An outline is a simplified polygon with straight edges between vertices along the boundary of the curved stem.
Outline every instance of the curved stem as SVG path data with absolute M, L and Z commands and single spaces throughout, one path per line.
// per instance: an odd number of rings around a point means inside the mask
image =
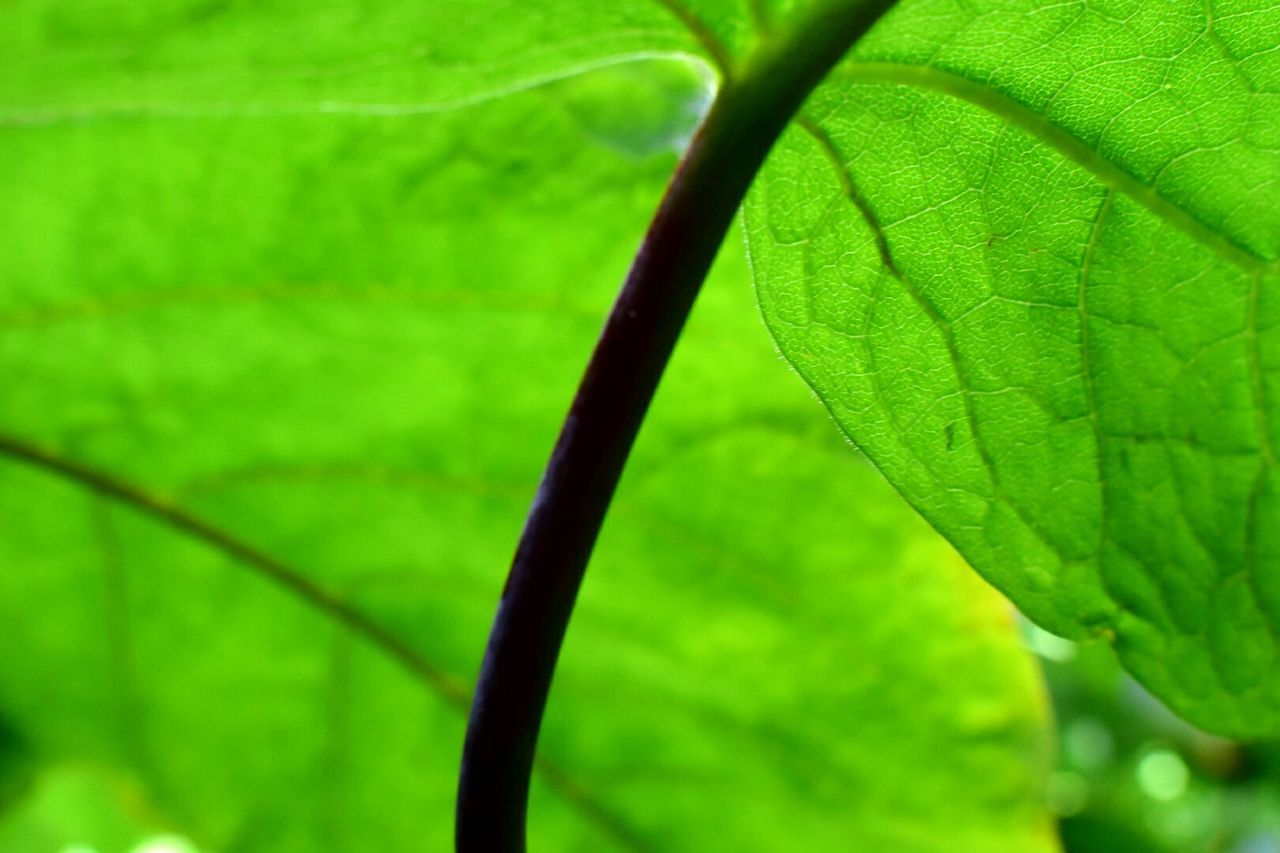
M 587 562 L 636 434 L 697 293 L 750 184 L 772 146 L 808 94 L 853 43 L 892 5 L 892 0 L 845 0 L 827 3 L 790 29 L 776 33 L 723 86 L 670 184 L 602 332 L 535 497 L 496 615 L 473 702 L 463 757 L 458 798 L 456 846 L 461 853 L 500 853 L 524 850 L 526 803 L 536 741 L 558 653 Z

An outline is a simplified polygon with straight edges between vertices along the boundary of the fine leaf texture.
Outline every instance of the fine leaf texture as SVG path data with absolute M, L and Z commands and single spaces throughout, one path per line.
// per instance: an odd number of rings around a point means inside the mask
M 13 237 L 0 254 L 0 367 L 11 380 L 0 400 L 0 432 L 37 448 L 55 467 L 0 461 L 0 735 L 0 795 L 12 776 L 29 779 L 0 828 L 7 850 L 93 841 L 106 853 L 128 829 L 180 831 L 205 849 L 246 851 L 446 849 L 467 694 L 520 523 L 591 341 L 706 93 L 702 75 L 672 64 L 617 64 L 621 49 L 598 33 L 660 46 L 645 30 L 573 3 L 574 38 L 533 27 L 570 25 L 496 4 L 386 4 L 385 30 L 299 4 L 193 8 L 189 19 L 110 2 L 90 5 L 100 18 L 55 5 L 16 3 L 7 38 L 29 52 L 5 68 L 8 125 L 0 134 L 0 231 Z M 531 808 L 533 849 L 1051 851 L 1056 847 L 1040 797 L 1048 752 L 1042 686 L 1015 637 L 1008 607 L 850 451 L 776 357 L 755 313 L 737 244 L 692 320 L 603 535 L 551 700 Z M 451 102 L 444 82 L 373 73 L 352 56 L 415 56 L 414 15 L 484 19 L 485 6 L 497 41 L 434 38 L 441 47 L 488 57 L 458 97 L 482 101 L 448 110 L 333 105 Z M 280 586 L 226 545 L 234 538 L 326 592 L 325 608 Z M 73 794 L 94 809 L 115 796 L 124 815 L 85 823 L 78 838 L 49 818 Z M 408 651 L 399 661 L 335 616 L 349 608 L 380 626 Z M 662 7 L 633 4 L 655 32 L 688 42 L 683 26 Z M 93 493 L 70 463 L 109 477 L 132 501 Z M 173 513 L 216 527 L 224 542 L 182 530 Z M 515 93 L 599 63 L 613 67 Z M 261 28 L 269 12 L 295 42 Z
M 1242 737 L 1280 734 L 1280 490 L 1275 469 L 1280 437 L 1280 264 L 1280 6 L 1264 2 L 990 2 L 977 5 L 921 0 L 871 35 L 807 104 L 804 117 L 775 152 L 747 206 L 748 232 L 763 312 L 784 353 L 824 400 L 840 425 L 915 506 L 1031 617 L 1060 635 L 1109 637 L 1132 672 L 1176 709 L 1205 728 Z
M 1277 190 L 1280 186 L 1280 6 L 1257 0 L 904 0 L 819 90 L 772 160 L 748 205 L 748 231 L 761 306 L 779 346 L 853 440 L 917 509 L 1032 618 L 1062 635 L 1106 637 L 1138 678 L 1181 713 L 1207 729 L 1242 737 L 1280 735 L 1280 487 L 1273 476 L 1280 439 L 1275 387 L 1280 358 Z M 284 0 L 247 11 L 204 2 L 125 11 L 117 1 L 75 6 L 23 0 L 10 9 L 0 68 L 0 123 L 19 128 L 163 117 L 420 114 L 446 109 L 636 57 L 691 52 L 730 76 L 749 63 L 753 50 L 823 6 L 846 6 L 850 0 L 573 3 L 551 0 L 506 6 L 461 2 L 330 6 L 321 14 Z M 74 292 L 76 277 L 61 270 L 33 288 Z M 61 216 L 43 207 L 24 214 L 38 222 Z

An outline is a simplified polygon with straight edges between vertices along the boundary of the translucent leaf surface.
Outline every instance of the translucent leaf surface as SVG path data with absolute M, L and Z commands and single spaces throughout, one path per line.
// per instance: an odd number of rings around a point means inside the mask
M 1175 708 L 1205 728 L 1245 737 L 1279 733 L 1280 499 L 1275 474 L 1278 421 L 1280 217 L 1275 203 L 1280 165 L 1280 9 L 1265 3 L 983 3 L 917 2 L 875 32 L 812 99 L 801 123 L 775 153 L 748 207 L 748 230 L 762 307 L 778 342 L 848 433 L 910 501 L 986 575 L 1034 618 L 1058 634 L 1108 636 L 1135 674 Z
M 88 764 L 94 778 L 135 780 L 120 808 L 145 812 L 148 831 L 176 831 L 211 851 L 446 849 L 467 692 L 522 517 L 581 365 L 706 89 L 699 73 L 623 67 L 495 98 L 490 95 L 691 39 L 664 7 L 556 4 L 480 4 L 203 6 L 179 17 L 176 6 L 19 4 L 6 7 L 5 125 L 0 135 L 0 233 L 0 368 L 10 379 L 0 403 L 6 446 L 38 448 L 48 465 L 0 462 L 0 714 L 16 755 L 36 763 L 36 785 L 0 826 L 0 844 L 45 829 L 42 779 Z M 1014 636 L 1009 611 L 840 439 L 775 356 L 755 314 L 736 250 L 704 296 L 633 461 L 586 587 L 552 700 L 531 809 L 536 849 L 1052 851 L 1040 790 L 1047 761 L 1042 687 Z M 396 642 L 400 660 L 349 627 L 356 612 Z M 85 488 L 84 469 L 107 476 L 133 499 L 114 500 Z M 266 562 L 324 595 L 308 599 L 262 575 Z M 460 24 L 487 12 L 503 40 L 483 43 Z M 441 50 L 479 68 L 444 74 Z M 209 526 L 198 536 L 174 520 L 192 517 Z

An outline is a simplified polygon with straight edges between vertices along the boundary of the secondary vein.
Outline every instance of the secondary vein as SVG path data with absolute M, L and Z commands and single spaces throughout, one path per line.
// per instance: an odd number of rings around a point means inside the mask
M 715 34 L 705 22 L 680 0 L 653 0 L 675 16 L 707 53 L 725 79 L 730 78 L 734 60 L 727 47 Z
M 1093 174 L 1107 186 L 1123 193 L 1225 260 L 1252 274 L 1280 268 L 1280 262 L 1266 258 L 1218 231 L 1068 131 L 1014 98 L 987 85 L 935 67 L 902 63 L 868 61 L 847 63 L 834 72 L 832 77 L 856 83 L 889 83 L 935 91 L 973 104 L 1028 132 Z
M 155 495 L 106 473 L 71 460 L 7 433 L 0 432 L 0 455 L 67 480 L 101 496 L 130 507 L 230 557 L 282 587 L 398 662 L 410 675 L 441 698 L 450 707 L 464 714 L 471 703 L 470 692 L 464 684 L 431 662 L 390 631 L 331 592 L 308 579 L 304 573 L 271 556 L 214 525 Z M 625 849 L 642 850 L 648 849 L 636 833 L 583 788 L 572 781 L 568 773 L 553 762 L 540 758 L 534 767 L 553 790 Z

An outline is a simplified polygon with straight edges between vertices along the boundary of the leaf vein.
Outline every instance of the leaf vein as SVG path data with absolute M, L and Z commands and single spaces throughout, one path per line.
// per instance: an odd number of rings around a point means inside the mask
M 470 690 L 376 621 L 335 594 L 314 583 L 301 572 L 155 494 L 0 431 L 0 456 L 63 478 L 97 494 L 133 508 L 187 536 L 208 545 L 285 589 L 398 662 L 410 675 L 442 699 L 446 705 L 465 715 L 470 705 Z M 557 764 L 540 758 L 535 766 L 553 790 L 601 830 L 628 849 L 643 850 L 648 846 L 627 826 L 575 782 Z
M 1185 233 L 1198 243 L 1239 268 L 1254 273 L 1280 269 L 1280 261 L 1263 256 L 1219 232 L 1190 212 L 1065 129 L 1041 115 L 1024 103 L 986 84 L 934 67 L 902 63 L 865 61 L 844 64 L 832 73 L 834 77 L 853 83 L 902 85 L 933 91 L 968 102 L 1026 131 L 1090 172 L 1107 186 L 1124 193 L 1164 221 Z

